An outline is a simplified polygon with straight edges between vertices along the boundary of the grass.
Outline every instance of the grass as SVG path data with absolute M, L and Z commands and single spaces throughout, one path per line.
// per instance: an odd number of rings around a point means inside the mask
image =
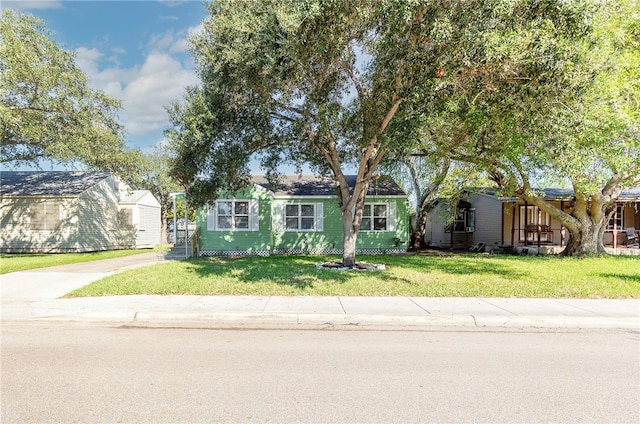
M 338 258 L 326 256 L 282 256 L 239 258 L 202 258 L 171 262 L 128 271 L 108 277 L 70 293 L 69 297 L 141 294 L 242 295 L 399 296 L 521 297 L 600 298 L 640 298 L 640 257 L 607 256 L 579 259 L 548 256 L 513 256 L 470 254 L 429 256 L 418 255 L 380 256 L 358 256 L 358 260 L 386 264 L 388 268 L 383 271 L 364 272 L 325 270 L 316 269 L 317 263 Z
M 149 250 L 141 250 L 116 250 L 86 253 L 71 253 L 49 254 L 0 254 L 0 274 L 4 274 L 14 272 L 60 265 L 93 261 L 97 260 L 108 259 L 149 252 Z

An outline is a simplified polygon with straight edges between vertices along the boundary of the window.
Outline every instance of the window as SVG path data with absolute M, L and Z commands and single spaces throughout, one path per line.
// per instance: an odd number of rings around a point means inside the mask
M 290 232 L 323 232 L 323 203 L 285 203 L 277 202 L 274 206 L 274 218 L 273 223 L 275 231 Z
M 48 202 L 44 202 L 31 205 L 30 216 L 30 228 L 33 230 L 52 230 L 60 224 L 60 207 L 56 204 Z
M 285 207 L 285 230 L 300 230 L 315 231 L 315 204 L 287 204 Z
M 451 233 L 452 231 L 455 233 L 471 233 L 475 231 L 475 208 L 471 208 L 471 203 L 464 201 L 459 201 L 456 206 L 455 213 L 452 220 L 445 228 L 445 233 Z
M 207 227 L 208 231 L 231 231 L 235 230 L 254 231 L 258 230 L 258 200 L 217 200 L 215 205 L 209 207 Z
M 526 231 L 526 227 L 537 226 L 545 226 L 550 230 L 550 222 L 551 220 L 549 214 L 541 210 L 536 206 L 520 206 L 520 226 L 519 235 L 520 241 L 525 241 L 525 232 L 526 234 L 526 241 L 536 241 L 538 236 L 536 231 Z M 547 241 L 548 235 L 545 231 L 540 234 L 540 241 Z
M 364 231 L 389 231 L 388 220 L 388 204 L 365 204 L 363 208 L 363 214 L 360 229 Z
M 454 232 L 464 233 L 465 231 L 467 220 L 467 209 L 463 208 L 458 208 L 455 215 L 453 223 L 453 228 Z
M 614 231 L 614 224 L 617 231 L 623 230 L 623 226 L 624 220 L 623 213 L 624 209 L 623 205 L 616 205 L 616 209 L 614 213 L 609 220 L 605 231 Z
M 118 220 L 120 225 L 125 227 L 129 227 L 133 226 L 133 210 L 131 209 L 121 209 L 118 214 Z

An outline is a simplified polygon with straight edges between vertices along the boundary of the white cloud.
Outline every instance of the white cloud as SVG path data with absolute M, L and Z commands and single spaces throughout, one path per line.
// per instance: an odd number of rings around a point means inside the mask
M 178 61 L 167 54 L 153 53 L 148 56 L 144 65 L 140 68 L 135 77 L 127 84 L 122 93 L 122 97 L 125 111 L 125 125 L 129 133 L 133 135 L 140 135 L 149 134 L 163 129 L 168 125 L 167 114 L 165 108 L 173 101 L 177 100 L 183 95 L 185 87 L 197 84 L 198 80 L 193 70 L 187 69 Z
M 33 1 L 23 0 L 21 1 L 6 1 L 4 2 L 7 8 L 15 9 L 20 10 L 35 10 L 56 9 L 63 8 L 62 2 L 55 0 L 47 0 Z M 3 6 L 0 2 L 0 10 Z
M 99 70 L 98 62 L 102 56 L 98 51 L 84 49 L 81 54 L 79 48 L 78 65 L 88 76 L 92 87 L 103 90 L 107 95 L 121 100 L 123 108 L 120 116 L 128 134 L 136 136 L 150 135 L 160 132 L 168 126 L 168 119 L 165 107 L 172 102 L 181 98 L 187 86 L 198 84 L 198 79 L 194 71 L 166 53 L 152 53 L 147 56 L 145 62 L 142 66 L 127 69 L 114 67 Z
M 87 75 L 93 88 L 100 89 L 110 96 L 121 100 L 123 108 L 119 114 L 120 120 L 130 137 L 161 140 L 163 130 L 170 125 L 165 107 L 174 101 L 181 99 L 187 86 L 196 85 L 199 81 L 193 68 L 191 58 L 184 55 L 187 45 L 186 36 L 199 28 L 194 27 L 177 35 L 172 31 L 152 37 L 147 46 L 148 52 L 144 58 L 144 63 L 124 69 L 118 62 L 98 49 L 81 47 L 76 50 L 76 63 Z M 184 62 L 179 61 L 178 57 L 183 58 Z

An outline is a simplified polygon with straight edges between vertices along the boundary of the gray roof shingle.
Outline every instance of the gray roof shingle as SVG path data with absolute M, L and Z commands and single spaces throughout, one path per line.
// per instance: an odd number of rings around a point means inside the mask
M 257 176 L 252 178 L 253 182 L 272 192 L 277 196 L 328 196 L 337 195 L 337 188 L 334 178 L 310 176 L 284 176 L 280 177 L 278 184 L 274 186 L 270 185 L 264 176 Z M 370 185 L 367 196 L 406 196 L 404 192 L 389 176 L 381 176 Z M 355 186 L 356 175 L 346 175 L 346 180 L 350 187 Z
M 77 195 L 85 191 L 101 181 L 112 175 L 108 172 L 100 172 L 88 171 L 84 172 L 66 171 L 0 171 L 0 196 L 68 196 Z

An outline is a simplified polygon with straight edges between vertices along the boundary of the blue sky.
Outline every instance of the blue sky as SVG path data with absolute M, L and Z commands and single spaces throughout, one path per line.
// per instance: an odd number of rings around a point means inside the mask
M 169 125 L 165 107 L 173 101 L 181 98 L 185 87 L 198 83 L 191 57 L 187 51 L 189 34 L 197 31 L 202 21 L 209 14 L 202 1 L 181 0 L 171 1 L 64 1 L 48 0 L 42 1 L 0 0 L 0 7 L 20 10 L 41 18 L 52 34 L 51 38 L 67 50 L 74 50 L 77 55 L 76 63 L 89 77 L 91 86 L 121 100 L 124 108 L 119 114 L 120 122 L 126 127 L 126 138 L 130 146 L 146 150 L 163 140 L 162 132 Z

